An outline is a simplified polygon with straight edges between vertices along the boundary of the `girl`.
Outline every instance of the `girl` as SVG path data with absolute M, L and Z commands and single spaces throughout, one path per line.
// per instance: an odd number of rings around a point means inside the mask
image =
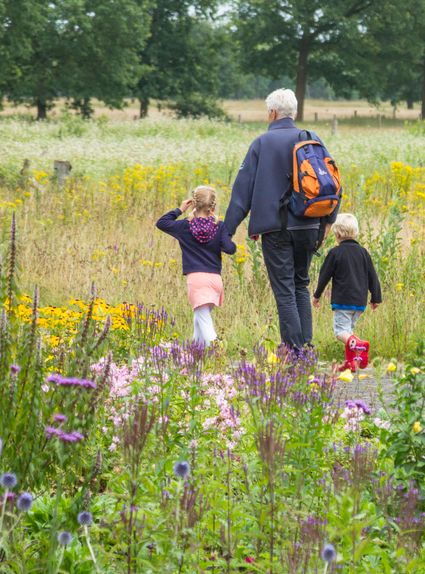
M 212 187 L 204 186 L 199 186 L 192 192 L 192 199 L 184 200 L 180 207 L 170 211 L 161 217 L 156 224 L 158 228 L 176 238 L 179 242 L 182 252 L 183 274 L 187 276 L 188 294 L 194 313 L 194 332 L 193 339 L 197 342 L 208 345 L 217 338 L 211 315 L 211 309 L 215 306 L 221 306 L 223 302 L 224 292 L 221 274 L 221 251 L 233 255 L 237 249 L 223 222 L 219 222 L 215 214 L 216 200 L 216 192 Z M 190 207 L 194 207 L 192 213 L 187 219 L 177 221 L 178 217 Z

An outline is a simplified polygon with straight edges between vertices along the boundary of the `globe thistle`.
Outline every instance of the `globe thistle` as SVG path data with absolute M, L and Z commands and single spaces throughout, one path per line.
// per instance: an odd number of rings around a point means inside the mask
M 78 514 L 78 515 L 77 519 L 79 524 L 83 526 L 89 526 L 93 523 L 93 518 L 92 514 L 88 511 L 83 511 Z
M 188 462 L 186 461 L 179 461 L 174 464 L 173 469 L 174 473 L 176 477 L 184 479 L 189 475 L 190 471 L 190 466 Z
M 68 546 L 72 541 L 72 534 L 66 531 L 62 531 L 58 533 L 57 539 L 59 544 L 63 546 Z
M 13 489 L 16 485 L 17 483 L 17 479 L 15 474 L 13 473 L 4 473 L 0 478 L 0 483 L 2 487 L 8 490 L 9 490 Z
M 322 551 L 322 556 L 323 560 L 329 563 L 335 560 L 337 556 L 336 550 L 332 544 L 328 543 L 324 547 Z
M 23 512 L 27 512 L 29 511 L 31 507 L 33 502 L 33 498 L 31 494 L 27 492 L 23 492 L 19 497 L 17 501 L 17 509 Z

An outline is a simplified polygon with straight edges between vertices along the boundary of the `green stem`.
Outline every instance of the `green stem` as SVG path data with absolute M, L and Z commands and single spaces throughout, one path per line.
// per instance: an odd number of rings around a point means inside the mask
M 324 568 L 323 574 L 326 574 L 328 570 L 328 566 L 329 564 L 327 561 Z
M 59 557 L 58 563 L 56 569 L 56 574 L 59 574 L 61 565 L 63 560 L 64 555 L 64 551 L 65 549 L 66 548 L 62 547 Z
M 7 503 L 8 489 L 6 489 L 4 495 L 3 500 L 2 511 L 0 521 L 0 532 L 2 532 L 4 519 L 6 506 Z
M 88 527 L 86 524 L 84 527 L 84 532 L 88 548 L 93 562 L 97 573 L 99 570 L 96 559 L 93 549 L 91 545 L 89 532 Z

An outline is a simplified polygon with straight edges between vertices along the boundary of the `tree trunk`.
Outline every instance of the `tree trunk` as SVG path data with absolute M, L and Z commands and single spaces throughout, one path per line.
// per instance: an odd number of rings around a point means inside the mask
M 423 66 L 422 86 L 422 96 L 421 115 L 421 119 L 424 120 L 425 120 L 425 57 L 424 55 Z
M 142 119 L 146 117 L 147 117 L 149 105 L 149 98 L 139 98 L 140 106 L 139 117 Z
M 89 120 L 92 116 L 94 110 L 91 104 L 90 98 L 85 98 L 84 97 L 80 105 L 80 109 L 82 118 L 86 120 Z
M 47 117 L 47 101 L 42 98 L 37 98 L 36 102 L 37 110 L 37 119 L 38 121 L 45 120 Z
M 308 59 L 310 47 L 310 43 L 308 38 L 304 37 L 301 40 L 298 56 L 296 84 L 296 95 L 298 102 L 298 108 L 297 119 L 302 122 L 304 118 L 304 106 L 307 83 L 308 67 Z
M 407 108 L 408 110 L 412 110 L 414 106 L 414 100 L 411 98 L 407 98 L 406 102 L 407 106 Z

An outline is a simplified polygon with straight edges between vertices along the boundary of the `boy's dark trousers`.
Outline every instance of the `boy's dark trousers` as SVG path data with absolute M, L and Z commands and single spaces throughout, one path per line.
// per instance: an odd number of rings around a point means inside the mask
M 310 282 L 309 275 L 309 270 L 313 254 L 317 245 L 319 229 L 303 229 L 287 231 L 285 227 L 281 231 L 262 234 L 262 250 L 270 282 L 276 301 L 279 318 L 281 338 L 283 343 L 299 349 L 312 341 L 312 316 L 310 296 L 308 286 Z

